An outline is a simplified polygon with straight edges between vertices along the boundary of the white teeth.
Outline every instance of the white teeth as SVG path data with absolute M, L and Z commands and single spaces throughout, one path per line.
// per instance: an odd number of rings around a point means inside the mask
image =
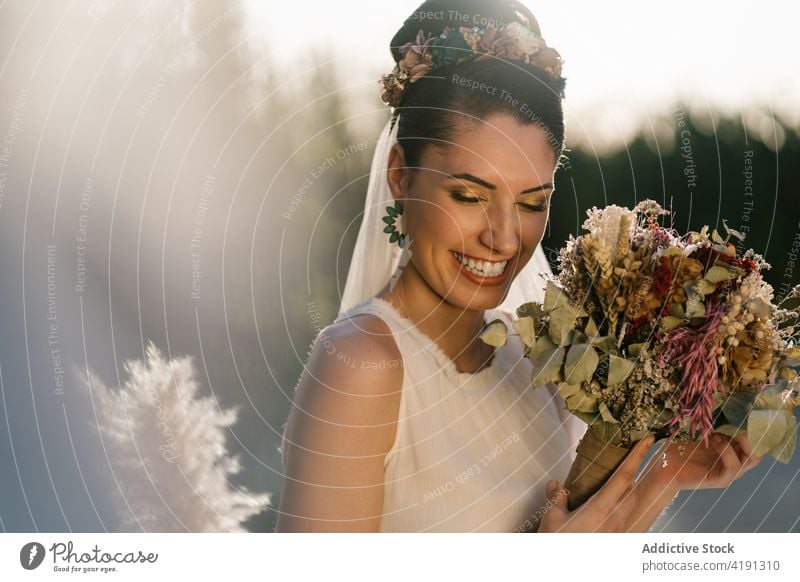
M 454 256 L 459 260 L 464 268 L 480 276 L 489 277 L 499 276 L 504 270 L 508 261 L 503 261 L 494 263 L 482 261 L 475 261 L 474 259 L 465 257 L 453 251 Z

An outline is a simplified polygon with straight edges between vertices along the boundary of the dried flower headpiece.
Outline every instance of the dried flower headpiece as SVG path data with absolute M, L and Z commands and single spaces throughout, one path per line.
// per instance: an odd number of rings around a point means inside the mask
M 483 28 L 477 26 L 454 29 L 448 27 L 438 36 L 420 30 L 415 41 L 404 44 L 399 50 L 403 56 L 390 74 L 382 76 L 382 101 L 392 107 L 397 107 L 407 86 L 438 67 L 459 63 L 471 60 L 479 62 L 493 57 L 508 60 L 538 65 L 552 77 L 563 82 L 561 75 L 563 61 L 556 50 L 547 46 L 543 38 L 520 22 L 513 22 L 499 27 L 490 24 Z

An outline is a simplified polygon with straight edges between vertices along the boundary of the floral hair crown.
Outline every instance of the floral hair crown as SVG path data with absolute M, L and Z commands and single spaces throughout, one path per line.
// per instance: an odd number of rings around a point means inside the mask
M 390 74 L 382 76 L 379 82 L 383 87 L 381 98 L 383 102 L 392 107 L 398 107 L 407 86 L 438 67 L 469 61 L 479 62 L 493 57 L 537 65 L 544 69 L 551 77 L 561 82 L 562 97 L 564 80 L 561 76 L 562 59 L 556 50 L 547 46 L 543 38 L 526 26 L 516 21 L 497 27 L 490 23 L 484 28 L 478 27 L 453 29 L 447 26 L 439 36 L 420 30 L 415 41 L 404 44 L 399 50 L 403 57 L 398 61 Z

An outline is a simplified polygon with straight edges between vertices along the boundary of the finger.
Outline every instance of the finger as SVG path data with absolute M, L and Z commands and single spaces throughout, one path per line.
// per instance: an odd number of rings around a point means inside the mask
M 740 447 L 747 457 L 759 459 L 759 461 L 764 456 L 755 454 L 752 447 L 749 442 L 748 436 L 745 433 L 734 438 L 733 441 Z
M 570 513 L 568 507 L 568 495 L 566 490 L 557 480 L 552 480 L 547 483 L 546 488 L 547 505 L 543 521 L 545 520 L 559 528 L 568 518 Z
M 552 508 L 562 511 L 568 512 L 568 494 L 565 488 L 557 481 L 554 480 L 548 483 L 547 496 Z
M 716 481 L 720 482 L 715 486 L 722 487 L 726 487 L 732 482 L 742 465 L 737 455 L 729 442 L 730 438 L 718 434 L 714 434 L 711 439 L 713 446 L 719 455 L 718 462 L 719 471 L 716 477 Z
M 732 442 L 738 453 L 741 451 L 739 455 L 740 460 L 743 466 L 740 475 L 748 471 L 757 465 L 762 460 L 763 456 L 755 454 L 746 434 L 742 434 L 734 438 Z
M 655 439 L 653 435 L 649 435 L 636 443 L 628 453 L 622 462 L 617 468 L 608 480 L 590 500 L 597 499 L 596 503 L 601 503 L 605 505 L 613 505 L 629 491 L 631 486 L 634 482 L 634 478 L 637 470 Z

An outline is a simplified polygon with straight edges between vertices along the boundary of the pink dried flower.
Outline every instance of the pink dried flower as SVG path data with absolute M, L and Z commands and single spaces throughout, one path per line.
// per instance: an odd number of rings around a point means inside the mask
M 717 329 L 728 308 L 723 304 L 707 305 L 706 322 L 699 328 L 679 327 L 668 334 L 665 344 L 665 348 L 660 357 L 661 364 L 667 359 L 683 367 L 683 375 L 679 385 L 676 401 L 680 409 L 669 423 L 678 430 L 682 421 L 687 423 L 692 437 L 701 436 L 707 447 L 709 435 L 713 432 L 713 420 L 712 415 L 715 405 L 714 395 L 719 389 L 718 365 L 716 353 L 717 343 Z

